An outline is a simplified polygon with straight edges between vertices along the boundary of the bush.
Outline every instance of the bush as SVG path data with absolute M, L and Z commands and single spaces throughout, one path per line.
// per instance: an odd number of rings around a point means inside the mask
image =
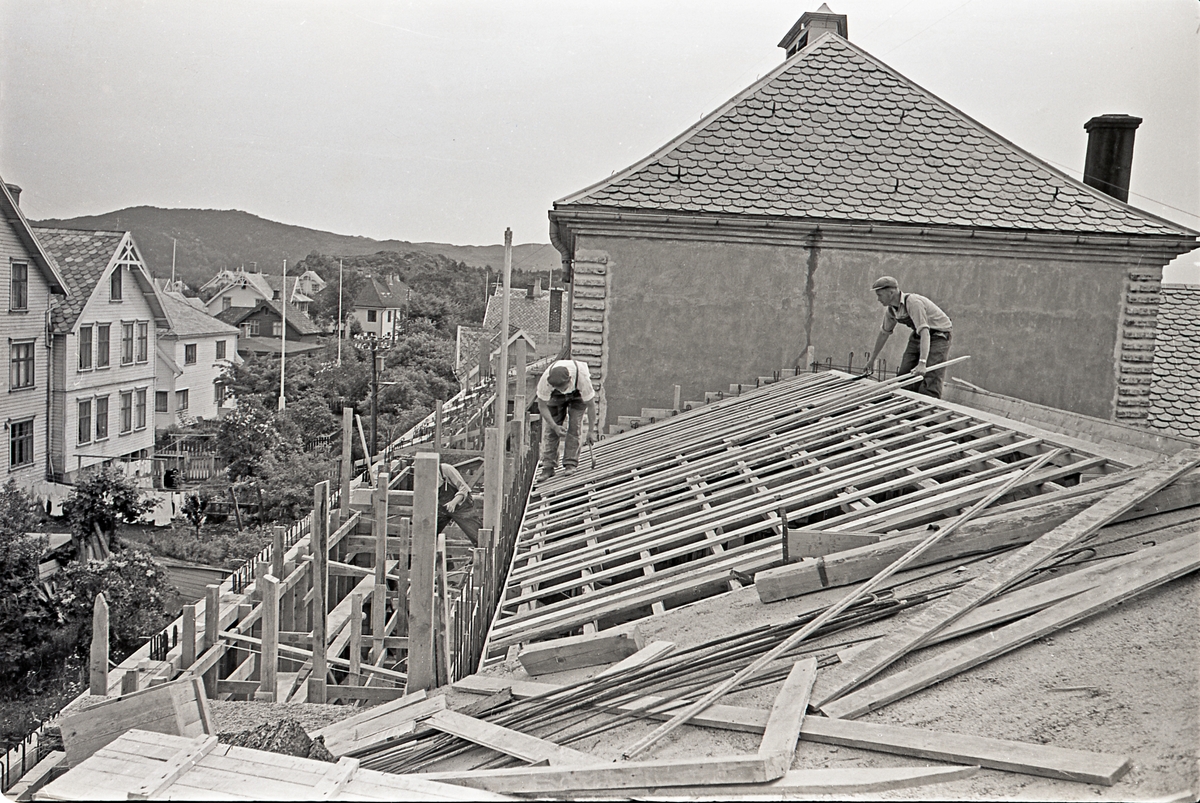
M 0 689 L 8 696 L 40 675 L 54 674 L 46 671 L 48 665 L 58 663 L 69 649 L 55 656 L 61 645 L 46 637 L 56 624 L 53 612 L 38 591 L 38 561 L 46 543 L 45 537 L 30 537 L 25 533 L 38 519 L 35 504 L 10 479 L 0 490 Z
M 119 661 L 139 648 L 149 637 L 158 632 L 168 623 L 165 608 L 169 592 L 168 579 L 165 571 L 147 552 L 134 548 L 128 548 L 103 561 L 73 562 L 55 577 L 55 607 L 67 626 L 76 629 L 80 636 L 75 642 L 77 651 L 81 656 L 88 652 L 95 596 L 103 592 L 109 608 L 110 645 L 114 655 L 112 660 Z
M 133 523 L 155 507 L 156 502 L 144 498 L 142 492 L 133 480 L 124 476 L 117 468 L 93 470 L 79 480 L 64 503 L 63 511 L 76 538 L 89 538 L 97 527 L 110 546 L 113 546 L 113 535 L 120 522 Z

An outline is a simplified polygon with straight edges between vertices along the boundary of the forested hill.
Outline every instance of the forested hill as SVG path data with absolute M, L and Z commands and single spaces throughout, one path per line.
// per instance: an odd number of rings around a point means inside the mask
M 448 259 L 478 267 L 489 265 L 498 270 L 503 264 L 503 245 L 473 246 L 392 240 L 382 241 L 360 236 L 343 235 L 280 223 L 235 210 L 164 209 L 142 205 L 99 215 L 37 221 L 36 225 L 81 229 L 131 231 L 154 275 L 161 277 L 170 276 L 173 237 L 176 241 L 176 275 L 196 288 L 219 270 L 257 262 L 260 271 L 279 274 L 284 258 L 292 265 L 312 252 L 340 256 L 372 254 L 382 251 L 415 252 L 445 255 Z M 542 271 L 560 267 L 560 255 L 549 243 L 514 245 L 513 264 L 525 270 Z

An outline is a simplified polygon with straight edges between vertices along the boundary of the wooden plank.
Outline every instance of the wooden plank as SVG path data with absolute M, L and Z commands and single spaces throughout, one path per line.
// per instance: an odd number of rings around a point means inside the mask
M 618 674 L 653 662 L 673 651 L 677 645 L 673 642 L 661 640 L 647 645 L 631 655 L 597 674 L 595 678 L 601 678 Z
M 815 658 L 807 658 L 794 663 L 792 668 L 771 708 L 758 752 L 767 764 L 768 772 L 779 778 L 791 768 L 809 698 L 817 672 L 817 662 Z
M 81 712 L 69 714 L 63 717 L 60 725 L 68 766 L 74 767 L 101 748 L 128 730 L 135 728 L 190 737 L 204 733 L 205 722 L 201 716 L 196 716 L 181 734 L 174 696 L 178 689 L 193 699 L 197 689 L 190 677 L 143 690 L 99 704 Z
M 1178 477 L 1200 464 L 1200 449 L 1189 449 L 1151 465 L 1137 478 L 1025 547 L 1004 558 L 994 567 L 935 603 L 902 615 L 889 626 L 889 635 L 860 654 L 849 664 L 841 664 L 822 674 L 813 692 L 814 704 L 820 708 L 870 679 L 935 633 L 1001 591 L 1005 587 L 1065 549 L 1091 535 L 1133 506 L 1145 500 Z
M 546 762 L 552 766 L 579 766 L 606 762 L 583 752 L 447 709 L 436 713 L 425 721 L 426 725 L 440 732 L 452 735 L 473 743 L 532 764 Z
M 763 783 L 774 778 L 768 776 L 764 761 L 758 756 L 710 757 L 704 760 L 676 759 L 567 767 L 537 767 L 459 772 L 423 773 L 423 779 L 454 783 L 471 788 L 503 793 L 534 794 L 555 794 L 568 791 L 702 785 L 709 783 Z
M 308 700 L 315 703 L 324 703 L 327 668 L 326 647 L 327 643 L 328 547 L 329 481 L 325 480 L 313 486 L 312 527 L 309 540 L 313 556 L 312 573 L 312 631 L 313 637 L 312 670 L 308 685 Z
M 979 770 L 977 766 L 939 767 L 864 768 L 858 767 L 793 770 L 776 780 L 762 784 L 731 785 L 718 783 L 701 786 L 659 787 L 613 790 L 588 790 L 581 793 L 559 792 L 564 799 L 602 800 L 607 799 L 631 799 L 651 801 L 712 800 L 776 800 L 801 799 L 816 795 L 844 795 L 883 792 L 941 783 L 969 778 Z
M 433 698 L 417 697 L 411 694 L 409 698 L 403 698 L 377 707 L 387 709 L 383 714 L 374 714 L 372 709 L 343 721 L 312 732 L 313 737 L 322 736 L 328 749 L 337 757 L 394 736 L 413 732 L 416 720 L 430 715 L 445 708 L 445 698 L 441 696 Z
M 379 703 L 399 699 L 405 696 L 405 689 L 401 687 L 359 686 L 348 686 L 329 683 L 327 687 L 327 700 L 331 702 L 339 700 L 344 701 L 360 701 L 368 703 Z
M 440 476 L 437 453 L 420 452 L 414 459 L 414 503 L 412 528 L 409 613 L 408 620 L 408 686 L 410 690 L 431 689 L 436 685 L 434 612 L 436 541 L 437 495 Z
M 276 577 L 268 574 L 260 579 L 263 603 L 261 656 L 260 663 L 260 699 L 275 700 L 279 659 L 279 610 L 280 598 L 279 583 Z
M 358 759 L 342 757 L 318 783 L 313 789 L 311 799 L 318 800 L 329 800 L 341 798 L 344 789 L 354 775 L 358 772 L 360 763 Z
M 1143 550 L 1141 559 L 1105 583 L 904 670 L 822 706 L 822 711 L 828 716 L 837 718 L 856 717 L 980 664 L 1038 638 L 1070 625 L 1144 591 L 1200 569 L 1200 532 Z
M 390 473 L 380 473 L 380 478 L 373 496 L 373 512 L 372 533 L 375 541 L 374 562 L 375 582 L 372 592 L 371 627 L 372 639 L 372 649 L 369 657 L 372 663 L 380 659 L 384 655 L 385 647 L 383 641 L 385 635 L 387 586 L 386 573 L 386 549 L 389 499 L 388 484 L 390 480 Z M 400 557 L 401 562 L 407 564 L 407 557 Z
M 92 628 L 89 657 L 89 684 L 90 694 L 94 696 L 106 696 L 108 691 L 109 642 L 109 608 L 102 592 L 95 595 L 93 609 Z
M 128 793 L 128 799 L 146 800 L 161 794 L 185 773 L 193 767 L 217 746 L 218 742 L 216 735 L 202 735 L 195 738 L 191 744 L 167 761 L 165 766 L 145 780 L 143 784 Z
M 533 676 L 579 668 L 607 664 L 630 657 L 643 648 L 645 642 L 637 626 L 620 630 L 609 630 L 530 644 L 520 652 L 518 659 L 529 675 Z
M 931 731 L 908 727 L 811 716 L 802 720 L 800 740 L 956 763 L 967 764 L 1037 776 L 1112 786 L 1133 764 L 1126 757 L 995 738 Z M 764 731 L 770 713 L 764 709 L 716 704 L 691 721 L 691 725 L 760 734 Z M 555 684 L 529 681 L 513 682 L 500 677 L 472 675 L 453 685 L 457 690 L 490 695 L 508 687 L 519 700 L 553 693 L 563 687 Z M 672 713 L 670 709 L 645 713 L 662 699 L 648 696 L 611 709 L 640 713 L 648 719 L 667 719 Z
M 884 537 L 878 533 L 856 532 L 836 532 L 807 528 L 789 528 L 786 550 L 789 561 L 807 557 L 817 557 L 879 542 Z
M 9 799 L 21 802 L 31 800 L 33 795 L 47 783 L 55 770 L 65 763 L 65 752 L 55 750 L 50 752 L 31 769 L 23 774 L 18 781 L 5 791 Z

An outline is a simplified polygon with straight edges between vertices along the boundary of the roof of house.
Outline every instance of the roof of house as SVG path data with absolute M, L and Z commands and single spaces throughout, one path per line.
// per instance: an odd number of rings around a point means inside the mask
M 1194 231 L 1129 206 L 1076 180 L 1011 143 L 837 35 L 826 33 L 660 150 L 631 167 L 555 203 L 555 207 L 600 207 L 690 213 L 717 213 L 843 222 L 965 226 L 1012 230 L 1133 235 L 1196 235 Z
M 230 307 L 221 311 L 214 317 L 222 322 L 235 326 L 245 319 L 265 308 L 267 310 L 282 318 L 283 314 L 282 308 L 278 303 L 265 299 L 260 299 L 255 307 Z M 287 324 L 294 329 L 301 335 L 320 334 L 321 330 L 311 321 L 306 313 L 292 305 L 288 305 L 287 312 Z
M 382 282 L 374 277 L 367 277 L 368 281 L 363 284 L 354 301 L 355 308 L 395 309 L 403 306 L 407 301 L 407 295 L 409 288 L 405 283 L 397 279 L 387 283 Z
M 1200 285 L 1164 284 L 1162 288 L 1162 301 L 1159 308 L 1155 346 L 1155 354 L 1148 421 L 1154 428 L 1187 438 L 1200 439 Z
M 179 337 L 227 334 L 237 335 L 238 331 L 237 327 L 217 319 L 202 309 L 198 309 L 181 295 L 168 292 L 161 294 L 170 332 Z
M 535 333 L 545 333 L 549 331 L 550 308 L 550 298 L 548 293 L 544 292 L 537 297 L 531 298 L 525 288 L 509 288 L 509 326 Z M 488 301 L 482 328 L 491 331 L 499 331 L 502 315 L 503 290 L 498 287 Z
M 87 231 L 57 228 L 35 227 L 35 233 L 57 264 L 71 295 L 52 305 L 51 321 L 54 332 L 65 333 L 72 329 L 93 291 L 124 241 L 129 236 L 128 232 L 104 231 Z M 135 272 L 135 279 L 143 284 L 143 291 L 157 299 L 159 295 L 147 273 Z
M 0 177 L 0 215 L 12 223 L 17 235 L 42 273 L 53 293 L 70 294 L 68 286 L 53 258 L 44 248 L 5 182 Z

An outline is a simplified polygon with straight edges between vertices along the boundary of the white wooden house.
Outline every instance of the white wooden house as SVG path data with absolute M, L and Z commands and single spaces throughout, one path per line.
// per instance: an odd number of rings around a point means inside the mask
M 84 468 L 117 462 L 128 464 L 132 472 L 149 474 L 154 442 L 152 407 L 156 385 L 154 357 L 159 333 L 168 326 L 161 299 L 130 233 L 34 227 L 39 240 L 57 262 L 72 296 L 51 308 L 53 380 L 50 396 L 50 449 L 52 474 L 57 481 L 71 483 Z
M 156 350 L 157 382 L 154 403 L 156 430 L 192 419 L 215 419 L 229 406 L 221 379 L 228 367 L 238 360 L 238 328 L 215 318 L 177 294 L 168 292 L 160 294 L 169 326 L 160 334 Z
M 6 392 L 0 395 L 0 413 L 8 443 L 7 472 L 0 479 L 13 479 L 22 489 L 35 492 L 46 477 L 49 466 L 47 388 L 50 378 L 50 354 L 47 341 L 46 319 L 52 296 L 66 296 L 67 285 L 52 259 L 41 246 L 18 205 L 20 188 L 0 182 L 0 216 L 4 217 L 0 230 L 0 312 L 3 316 L 3 335 L 8 367 Z

